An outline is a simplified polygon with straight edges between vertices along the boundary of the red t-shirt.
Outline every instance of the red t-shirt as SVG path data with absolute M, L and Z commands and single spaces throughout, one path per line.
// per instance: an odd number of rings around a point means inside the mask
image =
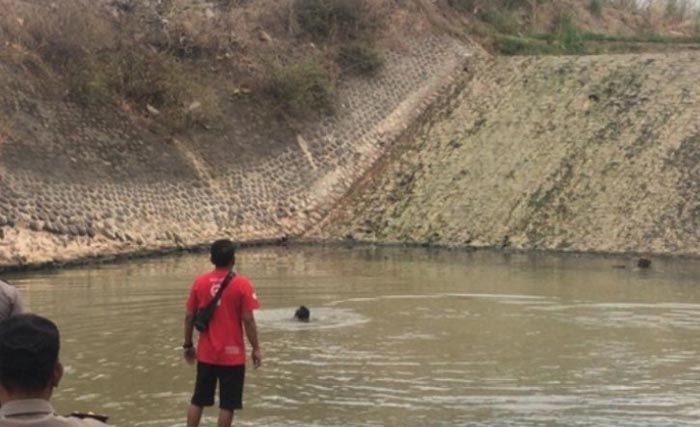
M 207 331 L 200 333 L 197 345 L 197 360 L 201 362 L 218 365 L 232 366 L 245 364 L 246 355 L 243 335 L 242 314 L 259 308 L 259 303 L 251 284 L 244 276 L 236 275 L 224 291 L 211 318 Z M 221 283 L 228 273 L 227 269 L 217 269 L 212 272 L 200 275 L 194 281 L 187 300 L 186 309 L 188 313 L 195 313 L 197 309 L 204 308 L 217 292 Z

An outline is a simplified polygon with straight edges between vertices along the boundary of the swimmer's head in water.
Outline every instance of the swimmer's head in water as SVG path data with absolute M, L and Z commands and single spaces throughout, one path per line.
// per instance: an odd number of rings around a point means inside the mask
M 307 307 L 302 305 L 296 311 L 294 315 L 295 318 L 300 321 L 307 322 L 309 321 L 310 317 L 310 311 Z

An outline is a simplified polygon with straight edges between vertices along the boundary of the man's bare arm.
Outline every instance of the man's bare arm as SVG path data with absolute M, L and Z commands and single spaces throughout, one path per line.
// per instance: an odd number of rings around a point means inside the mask
M 252 347 L 252 351 L 251 355 L 253 360 L 254 367 L 257 368 L 261 365 L 262 358 L 261 351 L 259 345 L 257 332 L 257 328 L 254 316 L 252 311 L 243 313 L 242 318 L 243 323 L 246 335 Z
M 184 323 L 184 340 L 183 345 L 185 346 L 192 345 L 193 341 L 193 327 L 194 313 L 186 312 Z
M 185 358 L 188 363 L 193 363 L 195 357 L 195 353 L 193 343 L 193 323 L 194 317 L 193 313 L 187 312 L 184 319 L 184 339 L 183 343 L 184 355 Z

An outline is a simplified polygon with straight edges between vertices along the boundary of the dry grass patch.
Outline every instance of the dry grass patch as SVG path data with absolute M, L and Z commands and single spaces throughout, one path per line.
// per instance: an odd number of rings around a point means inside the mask
M 130 110 L 143 114 L 147 112 L 158 122 L 174 133 L 199 125 L 210 127 L 219 119 L 218 98 L 213 90 L 203 82 L 203 78 L 196 68 L 189 68 L 168 51 L 160 51 L 152 44 L 154 29 L 147 24 L 153 20 L 153 11 L 138 10 L 118 16 L 88 0 L 65 0 L 58 4 L 25 3 L 18 0 L 0 0 L 0 5 L 10 12 L 2 16 L 3 58 L 8 57 L 34 75 L 47 69 L 55 79 L 62 82 L 69 99 L 85 107 L 108 103 L 132 105 Z

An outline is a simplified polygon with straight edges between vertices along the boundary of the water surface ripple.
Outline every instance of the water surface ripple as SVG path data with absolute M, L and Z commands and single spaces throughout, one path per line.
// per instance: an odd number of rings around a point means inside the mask
M 607 426 L 676 427 L 700 425 L 700 306 L 699 267 L 687 260 L 655 261 L 652 271 L 635 270 L 633 260 L 567 256 L 445 252 L 417 249 L 276 248 L 241 251 L 238 271 L 252 279 L 264 307 L 257 314 L 265 358 L 263 369 L 248 372 L 244 410 L 237 415 L 236 426 Z M 184 426 L 184 412 L 191 390 L 194 370 L 181 361 L 183 304 L 193 275 L 208 268 L 206 255 L 190 255 L 116 265 L 10 276 L 19 286 L 29 308 L 55 320 L 61 328 L 66 376 L 54 399 L 58 411 L 89 410 L 110 414 L 113 423 L 122 426 Z M 311 323 L 293 322 L 293 310 L 302 303 L 312 309 Z M 203 425 L 214 426 L 216 411 L 208 410 Z M 630 269 L 611 268 L 626 261 Z

